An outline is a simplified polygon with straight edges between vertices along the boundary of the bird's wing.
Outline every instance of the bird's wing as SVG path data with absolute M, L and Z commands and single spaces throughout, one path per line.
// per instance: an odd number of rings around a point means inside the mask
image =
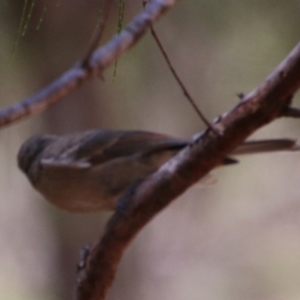
M 178 150 L 186 146 L 190 142 L 185 140 L 171 137 L 166 135 L 149 132 L 139 131 L 97 131 L 94 135 L 89 138 L 85 143 L 80 146 L 76 152 L 76 156 L 78 160 L 88 161 L 94 165 L 100 164 L 112 159 L 134 155 L 146 154 L 162 150 Z

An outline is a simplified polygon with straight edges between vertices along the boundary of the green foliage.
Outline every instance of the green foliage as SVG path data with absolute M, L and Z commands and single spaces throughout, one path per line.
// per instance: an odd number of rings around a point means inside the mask
M 119 0 L 119 9 L 118 24 L 117 31 L 119 34 L 122 29 L 123 25 L 124 14 L 125 8 L 125 0 Z
M 119 34 L 121 32 L 123 25 L 124 16 L 125 6 L 125 0 L 119 0 L 119 13 L 118 18 L 117 33 Z M 113 80 L 115 80 L 117 68 L 118 61 L 115 62 L 113 77 Z
M 32 0 L 31 5 L 30 5 L 26 20 L 25 22 L 20 24 L 21 35 L 24 36 L 27 30 L 29 23 L 31 19 L 33 10 L 36 3 L 36 0 Z M 23 11 L 26 11 L 28 3 L 28 2 L 29 1 L 25 0 L 23 8 Z
M 36 28 L 37 30 L 41 28 L 40 27 L 43 21 L 45 12 L 46 12 L 50 2 L 50 0 L 46 0 L 42 13 L 42 14 L 39 20 L 38 24 Z
M 36 0 L 32 0 L 30 4 L 28 0 L 24 0 L 21 16 L 20 24 L 18 30 L 17 37 L 11 54 L 11 58 L 9 59 L 12 59 L 15 53 L 21 37 L 25 36 L 26 33 L 31 19 L 34 8 L 36 4 Z M 45 4 L 43 8 L 42 14 L 38 22 L 38 24 L 36 28 L 38 30 L 40 27 L 44 17 L 44 15 L 47 10 L 50 1 L 46 0 Z
M 24 2 L 22 10 L 21 18 L 17 36 L 11 55 L 10 59 L 12 59 L 15 52 L 17 48 L 20 38 L 24 35 L 26 30 L 24 32 L 25 26 L 25 20 L 26 12 L 28 4 L 28 0 L 24 0 Z M 28 21 L 28 17 L 27 15 L 27 19 Z

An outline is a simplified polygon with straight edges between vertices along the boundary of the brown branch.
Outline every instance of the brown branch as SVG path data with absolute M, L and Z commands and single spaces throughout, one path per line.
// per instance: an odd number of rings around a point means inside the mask
M 99 300 L 104 299 L 113 280 L 120 260 L 124 251 L 139 231 L 158 213 L 196 182 L 221 163 L 225 157 L 257 129 L 281 116 L 290 103 L 291 97 L 300 87 L 300 42 L 291 53 L 267 79 L 259 87 L 249 94 L 244 96 L 242 100 L 229 112 L 220 117 L 215 125 L 223 131 L 223 136 L 217 136 L 208 131 L 202 134 L 191 147 L 186 148 L 168 162 L 158 171 L 125 196 L 121 203 L 122 207 L 112 217 L 106 228 L 103 238 L 93 249 L 90 256 L 86 272 L 86 276 L 77 290 L 77 300 Z
M 89 57 L 88 68 L 84 68 L 80 62 L 73 67 L 56 80 L 43 89 L 32 96 L 7 108 L 0 111 L 0 126 L 4 126 L 39 113 L 44 111 L 61 100 L 65 96 L 69 94 L 81 85 L 88 80 L 97 76 L 101 76 L 103 70 L 107 68 L 114 63 L 114 61 L 132 47 L 145 33 L 148 28 L 150 23 L 153 22 L 174 5 L 177 0 L 153 0 L 141 13 L 134 18 L 132 22 L 121 31 L 120 34 L 116 35 L 105 45 L 91 54 Z
M 289 107 L 283 112 L 283 116 L 285 117 L 300 118 L 300 109 L 298 108 L 293 107 Z

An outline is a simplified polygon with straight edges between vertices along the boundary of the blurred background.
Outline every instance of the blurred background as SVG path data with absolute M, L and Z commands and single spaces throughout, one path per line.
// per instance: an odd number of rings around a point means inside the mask
M 288 300 L 300 299 L 300 153 L 277 153 L 243 157 L 240 164 L 214 171 L 213 176 L 218 179 L 218 184 L 204 188 L 196 184 L 159 215 L 141 232 L 125 254 L 108 299 L 157 299 Z M 116 77 L 113 81 L 113 68 L 105 72 L 105 82 L 97 79 L 87 83 L 47 112 L 0 130 L 0 191 L 0 299 L 44 300 L 73 299 L 79 249 L 99 238 L 111 213 L 99 213 L 92 215 L 73 215 L 59 211 L 47 203 L 33 190 L 25 177 L 17 168 L 16 155 L 21 143 L 35 133 L 53 133 L 62 134 L 92 128 L 123 129 L 136 129 L 162 132 L 186 138 L 203 129 L 203 125 L 178 88 L 152 38 L 148 34 L 132 50 L 119 60 Z M 261 83 L 299 41 L 300 1 L 191 0 L 179 2 L 155 27 L 175 67 L 201 109 L 210 120 L 231 108 L 238 102 L 237 93 L 248 93 Z M 9 60 L 17 37 L 24 1 L 0 1 L 0 103 L 3 108 L 29 96 L 51 82 L 83 56 L 99 15 L 100 1 L 51 1 L 46 12 L 40 29 L 36 30 L 46 1 L 37 0 L 25 36 L 20 40 L 12 60 Z M 288 137 L 300 140 L 299 120 L 280 119 L 256 133 L 254 138 Z M 118 4 L 115 0 L 103 42 L 117 31 Z M 124 24 L 142 9 L 142 1 L 126 0 Z M 295 97 L 295 104 L 299 106 L 299 98 Z

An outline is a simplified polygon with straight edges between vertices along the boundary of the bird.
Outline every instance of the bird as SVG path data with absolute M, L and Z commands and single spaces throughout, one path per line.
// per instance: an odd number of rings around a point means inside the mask
M 169 135 L 145 131 L 129 130 L 103 130 L 96 129 L 64 135 L 40 135 L 34 136 L 25 141 L 19 151 L 17 159 L 19 168 L 25 173 L 33 187 L 45 197 L 50 203 L 63 210 L 75 213 L 84 213 L 116 210 L 118 199 L 134 184 L 143 180 L 160 168 L 168 160 L 193 142 L 194 138 L 186 139 L 174 137 Z M 240 145 L 236 150 L 231 153 L 233 155 L 285 150 L 292 150 L 295 146 L 295 141 L 291 139 L 268 139 L 270 140 L 247 141 Z

